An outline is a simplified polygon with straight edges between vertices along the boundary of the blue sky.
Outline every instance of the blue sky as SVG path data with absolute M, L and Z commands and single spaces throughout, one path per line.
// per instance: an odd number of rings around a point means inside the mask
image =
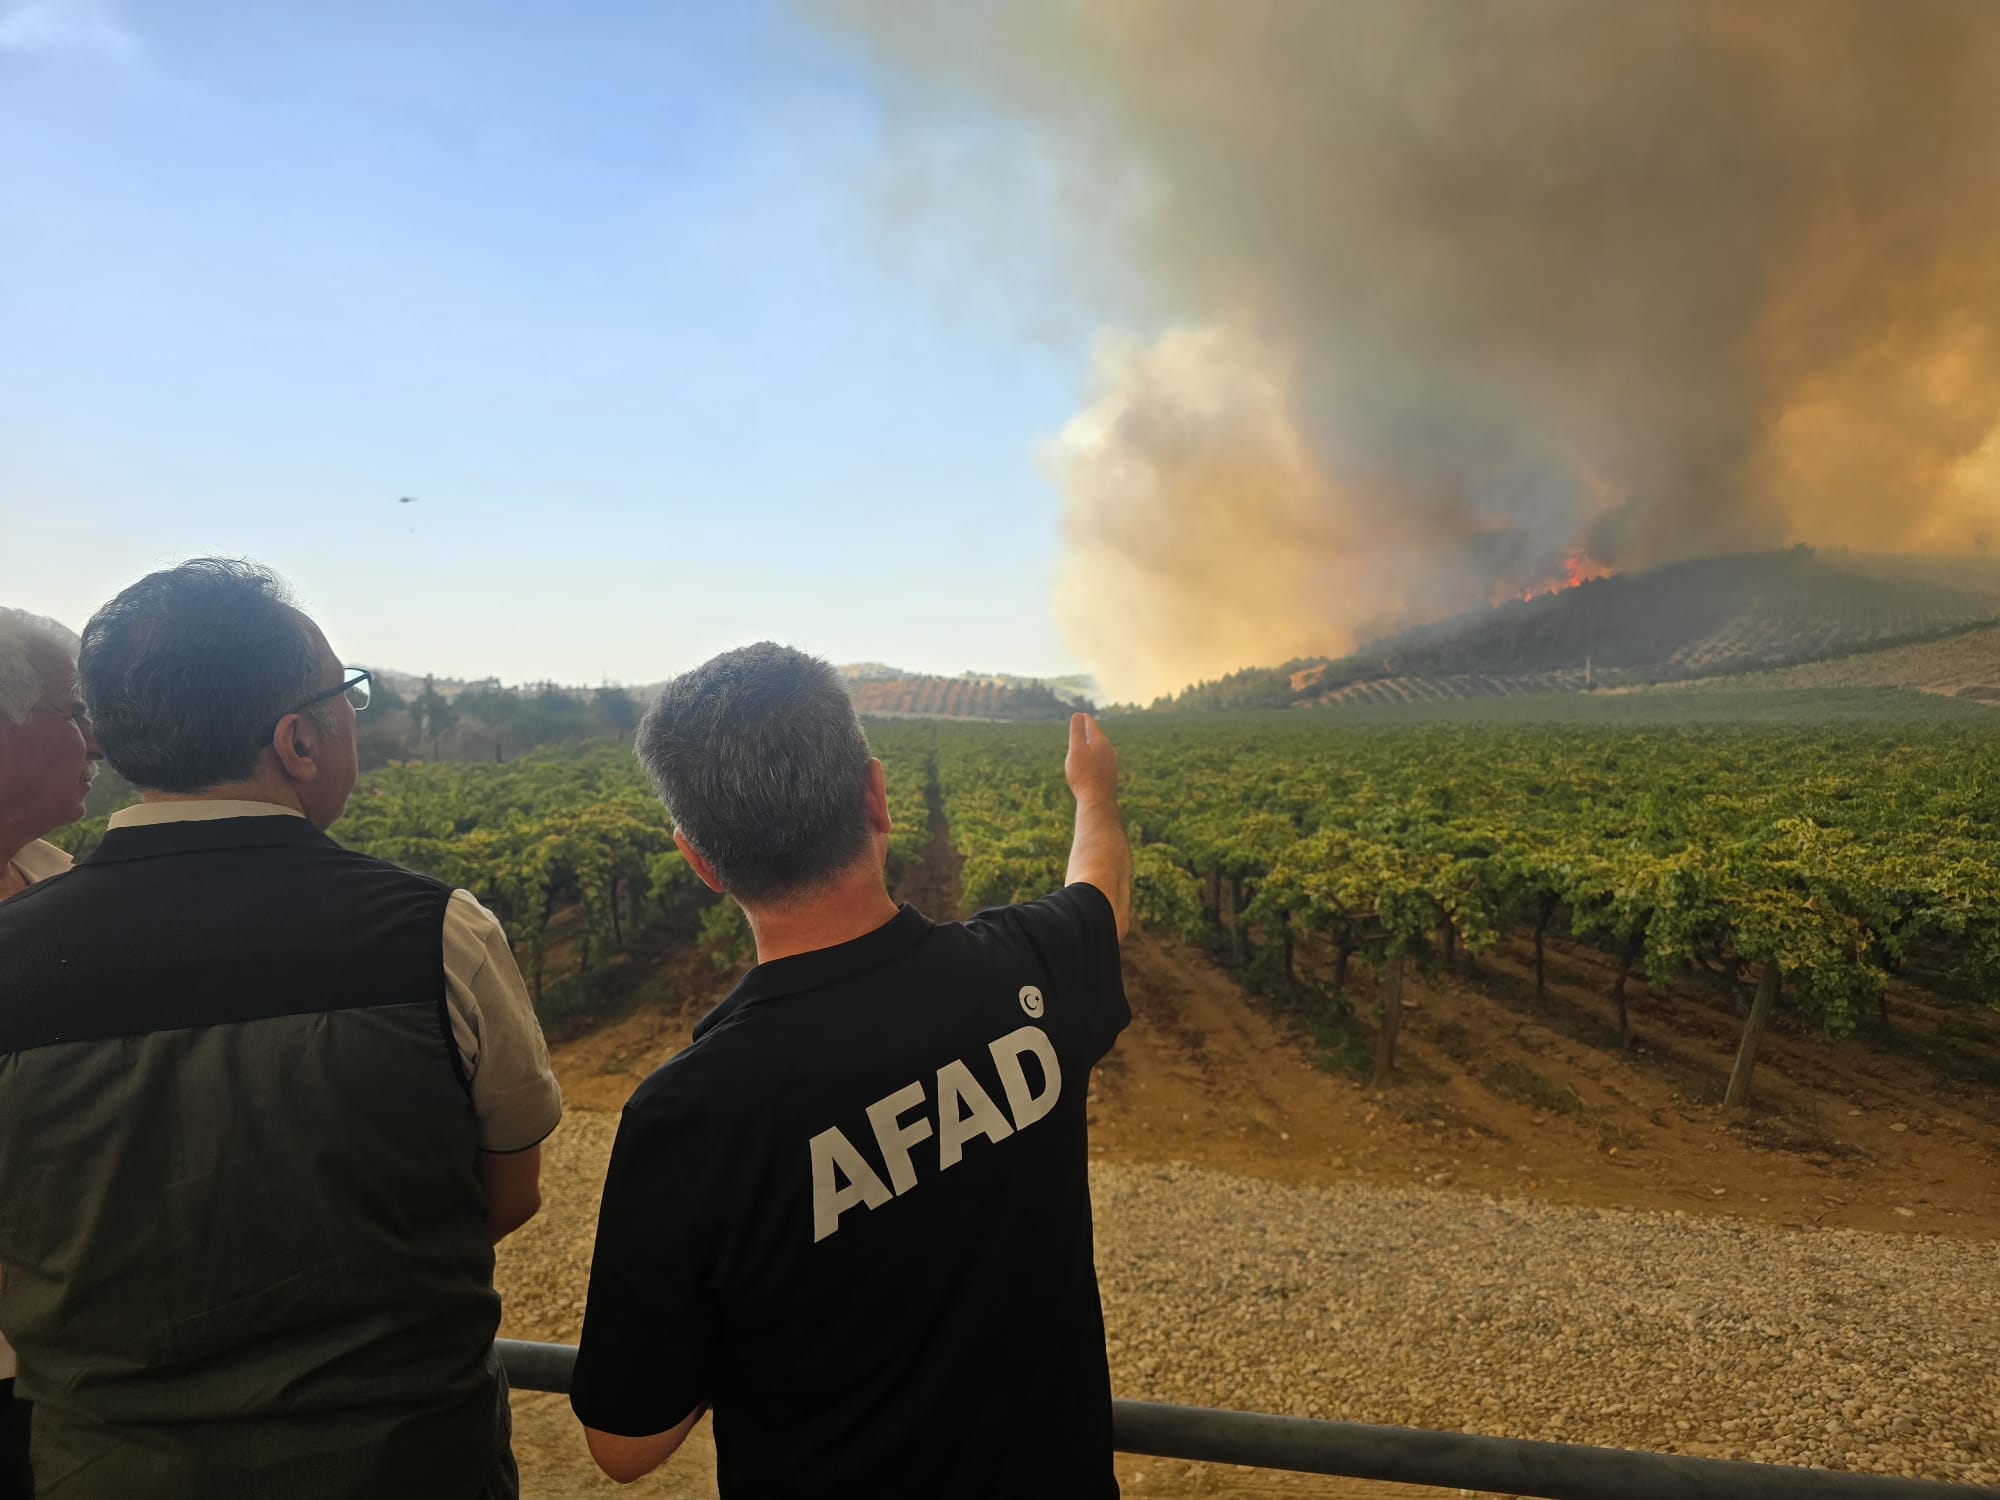
M 202 551 L 255 556 L 284 573 L 348 659 L 463 676 L 649 681 L 743 640 L 776 636 L 845 660 L 873 656 L 921 670 L 1075 671 L 1049 615 L 1060 505 L 1033 452 L 1074 410 L 1090 329 L 1051 327 L 981 268 L 995 249 L 883 212 L 883 108 L 855 61 L 780 5 L 577 0 L 558 6 L 395 0 L 0 0 L 0 599 L 79 624 L 93 606 L 144 570 Z

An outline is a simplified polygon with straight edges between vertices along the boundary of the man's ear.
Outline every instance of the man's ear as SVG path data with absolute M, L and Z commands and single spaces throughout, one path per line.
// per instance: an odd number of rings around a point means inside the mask
M 317 779 L 319 773 L 318 754 L 321 747 L 321 734 L 319 726 L 308 713 L 289 714 L 280 720 L 273 733 L 271 747 L 289 778 L 296 782 L 309 782 Z
M 676 846 L 695 873 L 710 890 L 722 894 L 723 888 L 708 864 L 677 827 L 673 835 Z
M 893 825 L 888 806 L 885 771 L 880 759 L 871 757 L 867 765 L 865 784 L 865 800 L 870 826 L 874 832 L 885 835 L 891 832 Z

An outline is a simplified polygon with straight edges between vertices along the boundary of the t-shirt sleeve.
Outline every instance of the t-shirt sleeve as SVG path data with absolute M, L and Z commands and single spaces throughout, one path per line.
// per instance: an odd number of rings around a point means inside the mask
M 561 1095 L 530 995 L 498 919 L 465 890 L 454 891 L 445 913 L 444 948 L 447 1000 L 453 1037 L 469 1080 L 481 1150 L 502 1153 L 525 1150 L 540 1143 L 559 1123 L 562 1111 Z
M 1116 915 L 1108 897 L 1092 884 L 1079 881 L 1037 901 L 982 914 L 973 920 L 998 920 L 1032 947 L 1056 988 L 1055 999 L 1066 1006 L 1075 1001 L 1082 1009 L 1089 1059 L 1093 1064 L 1108 1051 L 1132 1017 L 1123 986 Z
M 697 1225 L 673 1189 L 674 1133 L 637 1106 L 629 1106 L 621 1120 L 606 1176 L 571 1395 L 572 1410 L 585 1426 L 622 1437 L 646 1437 L 671 1429 L 713 1397 L 716 1316 L 702 1292 L 706 1254 Z

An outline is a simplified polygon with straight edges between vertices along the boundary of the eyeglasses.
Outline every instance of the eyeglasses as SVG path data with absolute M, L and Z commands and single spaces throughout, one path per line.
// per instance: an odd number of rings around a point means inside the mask
M 343 668 L 343 672 L 354 672 L 352 676 L 337 686 L 321 692 L 303 701 L 288 712 L 299 713 L 317 704 L 344 694 L 349 703 L 357 712 L 367 708 L 371 700 L 371 674 L 368 670 Z

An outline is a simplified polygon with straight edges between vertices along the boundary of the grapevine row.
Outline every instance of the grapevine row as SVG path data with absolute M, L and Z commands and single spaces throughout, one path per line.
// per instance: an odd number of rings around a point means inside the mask
M 1660 986 L 1700 973 L 1756 982 L 1753 1037 L 1783 995 L 1831 1033 L 1847 1032 L 1916 950 L 1938 950 L 1989 1005 L 2000 1001 L 2000 749 L 1985 726 L 1649 727 L 1330 727 L 1323 724 L 1125 724 L 1118 726 L 1141 921 L 1228 942 L 1238 962 L 1297 984 L 1297 946 L 1310 940 L 1331 954 L 1335 990 L 1357 956 L 1396 987 L 1405 963 L 1429 966 L 1490 948 L 1511 930 L 1532 936 L 1539 989 L 1547 935 L 1558 925 L 1613 956 L 1621 1031 L 1627 977 L 1639 969 Z M 970 906 L 1019 899 L 1060 882 L 1070 820 L 1059 729 L 939 726 L 933 755 Z M 1747 1088 L 1752 1042 L 1731 1096 Z

